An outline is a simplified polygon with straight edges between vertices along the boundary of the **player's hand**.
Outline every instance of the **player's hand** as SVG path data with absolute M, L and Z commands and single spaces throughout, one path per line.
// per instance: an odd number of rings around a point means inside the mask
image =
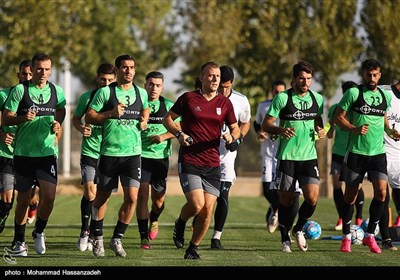
M 25 116 L 27 121 L 31 121 L 35 119 L 34 118 L 36 117 L 36 111 L 32 110 L 28 110 Z
M 90 137 L 92 132 L 91 125 L 92 124 L 86 124 L 84 127 L 82 133 L 84 138 L 85 137 Z
M 54 120 L 52 126 L 52 132 L 58 134 L 56 133 L 60 132 L 61 125 L 58 121 Z
M 322 139 L 325 138 L 326 134 L 325 129 L 318 126 L 317 125 L 316 134 L 317 132 L 317 137 L 318 139 Z
M 284 128 L 283 133 L 281 134 L 284 138 L 289 139 L 293 137 L 294 136 L 296 136 L 295 130 L 296 129 L 292 128 L 288 127 L 290 128 Z
M 267 133 L 263 131 L 259 131 L 257 134 L 257 138 L 260 142 L 264 142 L 268 137 L 268 133 Z
M 7 145 L 11 145 L 13 142 L 15 134 L 13 133 L 6 133 L 2 132 L 0 133 L 1 137 L 0 137 L 2 141 L 3 142 Z
M 142 131 L 146 130 L 148 126 L 147 122 L 143 116 L 141 116 L 140 119 L 140 128 Z
M 239 137 L 239 138 L 230 143 L 227 142 L 225 145 L 228 150 L 232 152 L 236 151 L 241 143 L 243 142 L 243 138 L 241 137 Z

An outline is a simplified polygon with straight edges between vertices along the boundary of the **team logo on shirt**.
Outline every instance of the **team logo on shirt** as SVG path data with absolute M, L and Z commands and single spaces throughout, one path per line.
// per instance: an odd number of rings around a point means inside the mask
M 216 108 L 216 111 L 217 115 L 221 115 L 222 111 L 221 108 Z
M 298 110 L 293 114 L 291 115 L 294 119 L 299 120 L 301 120 L 307 117 L 314 117 L 318 114 L 316 113 L 303 112 L 299 110 Z M 288 116 L 290 116 L 289 114 Z
M 36 105 L 34 104 L 27 110 L 30 111 L 37 113 L 39 112 L 39 107 Z

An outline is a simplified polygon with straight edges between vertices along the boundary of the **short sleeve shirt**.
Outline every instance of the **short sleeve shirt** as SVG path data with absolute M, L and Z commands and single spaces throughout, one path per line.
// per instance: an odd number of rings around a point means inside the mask
M 219 151 L 219 146 L 222 128 L 224 123 L 229 126 L 230 125 L 236 123 L 236 119 L 231 101 L 226 97 L 221 94 L 217 94 L 213 99 L 208 100 L 198 91 L 186 92 L 181 95 L 170 110 L 181 117 L 181 124 L 183 132 L 193 138 L 195 144 L 180 147 L 180 162 L 199 166 L 216 167 L 220 166 Z
M 335 154 L 341 156 L 345 156 L 349 139 L 350 133 L 340 128 L 339 126 L 335 124 L 334 126 L 335 134 L 334 141 L 332 149 L 332 154 Z M 336 103 L 329 108 L 328 117 L 328 119 L 332 119 L 334 116 L 337 106 L 338 108 L 338 103 Z
M 13 157 L 14 147 L 14 141 L 11 145 L 7 145 L 2 141 L 0 141 L 0 156 L 7 158 L 11 158 Z M 4 106 L 7 99 L 9 95 L 10 91 L 13 87 L 9 87 L 0 91 L 0 108 L 2 112 L 3 110 Z M 3 126 L 3 124 L 0 128 L 1 132 L 6 133 L 12 133 L 16 134 L 17 126 Z
M 56 134 L 52 131 L 52 127 L 54 119 L 54 115 L 46 115 L 42 116 L 36 116 L 34 120 L 21 123 L 17 125 L 17 136 L 15 140 L 15 146 L 14 155 L 30 157 L 42 157 L 54 155 L 58 154 L 58 148 L 56 144 Z M 49 102 L 51 95 L 51 90 L 48 82 L 43 89 L 37 87 L 30 81 L 28 88 L 29 97 L 32 101 L 32 105 L 37 106 L 34 104 L 45 104 Z M 24 94 L 24 86 L 21 84 L 15 86 L 6 102 L 5 107 L 8 110 L 12 112 L 17 112 L 20 103 Z M 60 86 L 54 85 L 56 90 L 57 100 L 56 109 L 61 109 L 65 107 L 66 103 L 64 92 Z
M 172 146 L 171 139 L 169 139 L 160 143 L 155 143 L 151 142 L 151 136 L 156 135 L 160 135 L 168 132 L 162 122 L 166 112 L 170 110 L 173 105 L 172 101 L 164 97 L 164 103 L 166 111 L 165 113 L 159 114 L 162 107 L 162 101 L 159 99 L 155 101 L 149 101 L 150 113 L 149 119 L 148 126 L 146 130 L 142 132 L 141 136 L 142 142 L 142 158 L 159 159 L 163 159 L 171 156 L 172 152 Z M 181 118 L 177 118 L 174 122 L 179 122 Z
M 350 135 L 349 146 L 348 150 L 353 153 L 369 156 L 372 156 L 385 153 L 384 138 L 384 117 L 375 115 L 361 114 L 353 110 L 352 109 L 353 104 L 357 101 L 359 94 L 362 94 L 365 101 L 368 107 L 372 105 L 379 106 L 383 101 L 382 96 L 379 90 L 371 91 L 363 87 L 363 92 L 361 93 L 358 88 L 354 87 L 349 89 L 339 102 L 339 106 L 345 111 L 347 112 L 350 123 L 357 127 L 365 124 L 369 124 L 368 133 L 364 135 L 358 135 L 351 133 Z M 387 107 L 385 108 L 386 112 L 390 106 L 392 97 L 387 91 L 383 91 L 384 96 L 386 99 Z M 368 112 L 368 108 L 365 108 L 364 112 Z
M 90 137 L 83 137 L 82 140 L 81 151 L 81 155 L 83 155 L 98 159 L 100 155 L 100 151 L 102 136 L 102 125 L 97 125 L 92 124 L 91 126 L 92 132 Z M 79 97 L 74 113 L 78 118 L 82 118 L 85 114 L 91 100 L 93 89 L 84 93 Z
M 304 120 L 300 117 L 295 120 L 286 120 L 280 119 L 280 126 L 286 128 L 290 127 L 295 129 L 296 136 L 292 137 L 288 139 L 281 137 L 277 154 L 277 159 L 282 160 L 304 161 L 309 160 L 316 159 L 317 155 L 315 147 L 315 139 L 314 134 L 315 130 L 314 125 L 314 119 Z M 316 116 L 321 116 L 323 113 L 323 98 L 319 93 L 308 91 L 304 96 L 300 96 L 293 91 L 286 90 L 286 91 L 281 92 L 274 97 L 270 108 L 269 109 L 267 114 L 275 118 L 279 118 L 280 112 L 286 107 L 290 93 L 293 101 L 293 104 L 297 111 L 292 113 L 296 115 L 303 110 L 307 110 L 313 106 L 313 99 L 310 94 L 313 94 L 316 102 L 317 109 Z
M 124 119 L 110 118 L 103 123 L 103 136 L 100 154 L 108 156 L 123 157 L 140 155 L 142 151 L 141 133 L 139 121 L 138 119 Z M 97 112 L 100 112 L 110 99 L 110 86 L 99 88 L 89 106 Z M 120 103 L 130 106 L 137 100 L 136 91 L 134 86 L 127 90 L 123 90 L 117 86 L 115 88 L 116 97 Z M 142 110 L 148 108 L 148 95 L 144 88 L 138 87 L 139 92 L 142 103 Z

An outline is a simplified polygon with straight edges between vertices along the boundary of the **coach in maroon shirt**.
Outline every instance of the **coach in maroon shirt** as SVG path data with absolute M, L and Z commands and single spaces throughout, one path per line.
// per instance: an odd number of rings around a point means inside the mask
M 183 248 L 184 244 L 184 234 L 186 223 L 191 217 L 197 216 L 191 240 L 184 256 L 185 259 L 202 259 L 196 250 L 209 228 L 215 203 L 220 191 L 220 173 L 219 144 L 221 136 L 221 130 L 224 125 L 228 126 L 230 133 L 223 135 L 228 145 L 240 137 L 240 132 L 231 102 L 228 98 L 217 92 L 220 81 L 220 72 L 219 65 L 214 62 L 208 62 L 202 65 L 199 78 L 202 84 L 201 90 L 186 92 L 182 94 L 164 118 L 163 123 L 166 128 L 178 138 L 180 145 L 178 169 L 181 186 L 187 201 L 183 206 L 179 216 L 175 223 L 173 238 L 176 247 Z M 182 131 L 173 121 L 181 115 L 181 121 Z

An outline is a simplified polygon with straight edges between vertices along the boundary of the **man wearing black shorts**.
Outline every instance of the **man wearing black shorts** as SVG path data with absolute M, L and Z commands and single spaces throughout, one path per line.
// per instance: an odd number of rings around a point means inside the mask
M 57 167 L 57 157 L 58 151 L 56 135 L 61 132 L 61 125 L 65 117 L 65 106 L 66 102 L 63 89 L 57 85 L 47 82 L 51 73 L 52 61 L 47 54 L 36 54 L 32 59 L 32 80 L 18 85 L 13 89 L 5 105 L 2 120 L 4 125 L 17 125 L 17 135 L 14 152 L 14 167 L 16 184 L 15 188 L 18 192 L 17 203 L 15 209 L 15 219 L 13 247 L 13 254 L 27 257 L 27 247 L 25 243 L 25 231 L 27 219 L 27 211 L 31 198 L 32 186 L 38 183 L 39 189 L 39 202 L 35 227 L 32 234 L 35 244 L 35 251 L 42 256 L 46 251 L 44 230 L 53 209 L 58 178 Z
M 120 180 L 124 194 L 123 201 L 118 214 L 118 220 L 109 244 L 116 256 L 127 257 L 121 240 L 126 231 L 135 211 L 140 181 L 141 162 L 140 155 L 142 150 L 141 139 L 141 131 L 147 128 L 149 113 L 147 92 L 133 83 L 136 62 L 131 55 L 121 55 L 116 58 L 115 63 L 117 70 L 117 82 L 109 85 L 98 90 L 85 116 L 86 124 L 103 124 L 103 135 L 100 153 L 99 166 L 99 180 L 95 199 L 92 206 L 92 213 L 90 229 L 94 236 L 93 249 L 93 255 L 100 257 L 105 257 L 103 241 L 103 223 L 108 201 L 113 190 L 117 188 Z
M 368 173 L 368 177 L 372 184 L 374 191 L 374 196 L 371 202 L 368 227 L 363 240 L 363 245 L 368 246 L 372 253 L 381 253 L 381 250 L 377 244 L 374 236 L 374 232 L 377 225 L 382 214 L 388 181 L 387 170 L 387 161 L 385 151 L 385 145 L 383 139 L 385 133 L 393 138 L 398 138 L 400 133 L 389 127 L 386 112 L 390 106 L 392 97 L 387 91 L 382 90 L 377 87 L 381 74 L 381 66 L 379 62 L 374 59 L 367 59 L 362 63 L 361 70 L 364 81 L 364 83 L 358 87 L 349 89 L 340 101 L 334 117 L 335 123 L 345 130 L 350 132 L 350 139 L 340 175 L 344 178 L 345 184 L 344 202 L 342 210 L 343 228 L 343 237 L 340 250 L 342 252 L 351 252 L 351 242 L 350 227 L 354 205 L 358 191 L 359 185 L 361 184 L 366 173 Z

